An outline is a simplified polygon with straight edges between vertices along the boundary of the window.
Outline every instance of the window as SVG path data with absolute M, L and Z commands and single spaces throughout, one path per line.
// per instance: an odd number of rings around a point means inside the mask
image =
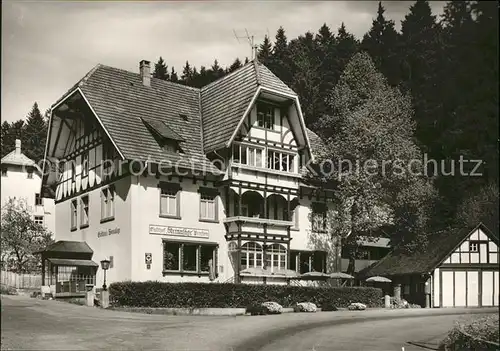
M 273 129 L 274 123 L 274 117 L 275 109 L 273 106 L 263 103 L 258 103 L 257 108 L 257 116 L 258 126 L 263 128 L 272 129 Z
M 82 177 L 86 177 L 88 175 L 89 167 L 89 155 L 88 151 L 87 151 L 82 154 Z
M 36 224 L 43 225 L 44 223 L 44 217 L 42 216 L 34 216 L 34 221 Z
M 327 208 L 326 203 L 323 203 L 313 202 L 311 207 L 312 211 L 311 218 L 312 221 L 311 226 L 313 231 L 321 232 L 325 232 L 326 230 L 326 216 Z
M 287 256 L 285 247 L 281 245 L 277 244 L 273 244 L 268 247 L 266 251 L 266 262 L 268 267 L 270 267 L 271 271 L 279 270 L 283 270 L 287 268 L 286 260 Z
M 263 157 L 264 149 L 249 146 L 240 144 L 235 144 L 233 150 L 233 158 L 235 163 L 237 163 L 254 167 L 258 167 L 263 168 Z
M 72 200 L 70 204 L 71 218 L 71 228 L 72 230 L 76 229 L 77 225 L 77 200 L 75 199 L 76 200 Z
M 254 268 L 263 268 L 263 251 L 262 246 L 257 243 L 253 242 L 249 242 L 241 246 L 241 269 Z
M 110 186 L 101 190 L 101 221 L 105 221 L 110 220 L 114 218 L 114 190 L 113 186 Z
M 179 201 L 179 197 L 180 189 L 177 183 L 171 186 L 167 184 L 165 185 L 160 185 L 160 216 L 176 218 L 180 218 L 179 211 L 180 204 Z
M 36 193 L 35 196 L 35 205 L 38 206 L 43 206 L 43 199 L 39 193 Z
M 296 251 L 294 250 L 290 252 L 290 269 L 298 272 L 302 274 L 313 271 L 320 272 L 326 272 L 326 266 L 327 252 L 323 251 Z
M 200 220 L 217 221 L 217 195 L 214 191 L 200 190 Z
M 80 228 L 85 227 L 89 225 L 89 196 L 87 195 L 81 197 L 81 202 L 80 206 L 81 210 L 81 217 Z
M 290 172 L 295 172 L 294 164 L 294 160 L 295 156 L 291 154 L 285 153 L 280 152 L 272 150 L 268 150 L 267 157 L 267 168 L 279 171 Z
M 176 242 L 164 241 L 163 244 L 164 260 L 164 264 L 163 268 L 164 272 L 175 272 L 197 274 L 209 274 L 211 269 L 215 271 L 217 252 L 217 246 L 213 244 L 203 244 L 192 242 Z
M 113 256 L 109 256 L 109 262 L 110 260 L 109 267 L 109 268 L 113 268 L 114 264 L 114 258 Z
M 6 177 L 7 175 L 7 170 L 6 168 L 2 168 L 1 171 L 1 175 L 2 177 Z
M 183 247 L 183 271 L 197 272 L 198 271 L 197 266 L 197 250 L 198 248 L 196 244 L 184 244 Z
M 478 242 L 470 241 L 469 244 L 469 251 L 472 252 L 478 252 L 479 250 L 479 244 Z
M 27 178 L 29 179 L 33 179 L 33 171 L 31 168 L 29 171 L 28 169 Z

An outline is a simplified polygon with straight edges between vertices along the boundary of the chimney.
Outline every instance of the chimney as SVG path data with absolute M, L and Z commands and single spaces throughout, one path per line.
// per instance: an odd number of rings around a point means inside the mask
M 15 142 L 15 153 L 16 155 L 20 155 L 21 153 L 21 141 L 20 139 L 16 139 Z
M 151 75 L 150 74 L 150 61 L 145 60 L 141 60 L 143 61 L 140 61 L 140 74 L 142 78 L 143 84 L 145 86 L 150 86 Z

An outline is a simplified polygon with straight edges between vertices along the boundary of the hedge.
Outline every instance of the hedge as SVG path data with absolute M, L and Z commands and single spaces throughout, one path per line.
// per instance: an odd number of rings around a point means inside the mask
M 304 302 L 312 302 L 319 307 L 326 305 L 340 307 L 345 307 L 354 302 L 360 302 L 370 307 L 382 306 L 382 289 L 367 287 L 335 287 L 325 288 L 272 285 L 223 284 L 211 283 L 169 283 L 153 281 L 145 282 L 122 282 L 112 283 L 109 288 L 111 305 L 117 307 L 152 307 L 175 308 L 245 308 L 253 304 L 269 301 L 274 301 L 285 307 L 292 307 L 295 303 Z

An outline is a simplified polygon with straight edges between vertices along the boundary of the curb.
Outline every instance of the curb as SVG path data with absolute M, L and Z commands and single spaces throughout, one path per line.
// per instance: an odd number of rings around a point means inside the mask
M 106 309 L 121 312 L 126 312 L 161 315 L 174 315 L 185 316 L 189 315 L 198 316 L 239 316 L 250 315 L 246 313 L 246 308 L 169 308 L 125 307 L 110 307 Z M 292 307 L 282 308 L 282 313 L 295 313 Z M 347 308 L 338 308 L 338 311 L 347 311 Z M 314 312 L 295 312 L 298 313 L 316 313 Z M 318 308 L 316 312 L 322 312 L 321 308 Z M 327 312 L 336 312 L 334 311 L 324 311 Z

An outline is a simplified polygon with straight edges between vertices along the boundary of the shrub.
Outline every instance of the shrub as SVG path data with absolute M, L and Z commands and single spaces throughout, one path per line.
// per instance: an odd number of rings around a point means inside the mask
M 442 350 L 483 350 L 487 351 L 500 349 L 499 345 L 499 316 L 496 314 L 483 317 L 476 318 L 472 321 L 457 323 L 453 329 L 449 333 L 447 337 L 441 343 L 439 349 Z
M 349 311 L 350 310 L 364 310 L 366 309 L 366 305 L 361 303 L 353 303 L 348 306 Z
M 0 284 L 0 293 L 3 295 L 17 295 L 17 291 L 16 289 L 2 284 L 1 286 Z
M 321 311 L 338 311 L 338 309 L 334 304 L 330 303 L 326 303 L 321 306 Z
M 113 306 L 142 307 L 161 307 L 180 308 L 185 307 L 208 308 L 225 308 L 230 307 L 239 308 L 256 305 L 268 301 L 273 301 L 285 307 L 292 307 L 296 301 L 309 301 L 320 307 L 327 304 L 339 307 L 346 307 L 353 302 L 362 302 L 370 307 L 381 306 L 382 291 L 380 289 L 364 287 L 346 287 L 322 288 L 295 286 L 267 285 L 227 284 L 205 283 L 169 283 L 153 281 L 145 282 L 126 282 L 112 283 L 109 288 L 110 296 L 110 302 Z
M 266 313 L 269 314 L 281 314 L 282 312 L 282 306 L 279 304 L 275 302 L 265 302 L 261 305 L 266 309 Z
M 248 313 L 252 315 L 266 315 L 267 313 L 267 308 L 265 307 L 260 303 L 256 304 L 252 304 L 246 308 L 246 313 Z
M 298 303 L 292 308 L 294 308 L 294 312 L 316 312 L 317 310 L 317 306 L 313 303 L 308 302 L 304 302 L 302 303 Z

